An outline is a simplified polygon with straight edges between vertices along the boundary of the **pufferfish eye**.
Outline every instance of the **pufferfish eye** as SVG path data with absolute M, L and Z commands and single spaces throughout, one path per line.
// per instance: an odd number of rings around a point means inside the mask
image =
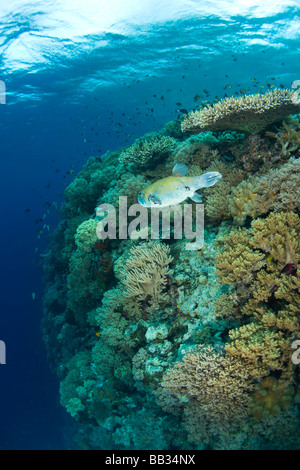
M 149 199 L 149 202 L 152 202 L 154 204 L 161 204 L 161 200 L 156 196 L 152 194 L 151 194 L 148 199 Z

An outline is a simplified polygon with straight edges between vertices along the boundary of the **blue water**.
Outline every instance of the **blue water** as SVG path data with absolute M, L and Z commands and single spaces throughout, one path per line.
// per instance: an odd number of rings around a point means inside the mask
M 1 300 L 0 339 L 6 343 L 7 365 L 0 365 L 0 449 L 67 449 L 73 447 L 67 436 L 68 418 L 59 403 L 58 384 L 48 365 L 41 332 L 43 280 L 41 268 L 42 254 L 46 250 L 49 236 L 59 220 L 58 209 L 62 201 L 64 189 L 91 155 L 96 156 L 129 144 L 145 133 L 157 130 L 180 114 L 180 109 L 192 109 L 195 105 L 194 97 L 198 93 L 203 101 L 230 95 L 243 89 L 250 93 L 267 91 L 270 84 L 289 88 L 294 80 L 300 80 L 299 52 L 300 46 L 300 1 L 218 1 L 118 0 L 52 1 L 0 0 L 0 80 L 4 81 L 6 89 L 6 104 L 0 104 L 1 208 Z

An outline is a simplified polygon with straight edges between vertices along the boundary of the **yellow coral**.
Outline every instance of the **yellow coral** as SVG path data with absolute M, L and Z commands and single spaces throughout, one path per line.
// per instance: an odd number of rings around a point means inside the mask
M 300 103 L 294 103 L 292 100 L 293 91 L 285 89 L 275 89 L 264 94 L 254 95 L 245 95 L 241 97 L 235 97 L 227 98 L 218 102 L 199 111 L 194 111 L 188 114 L 187 118 L 182 123 L 181 128 L 183 132 L 197 133 L 208 130 L 223 130 L 227 129 L 234 130 L 240 130 L 254 134 L 258 133 L 272 123 L 279 121 L 290 114 L 296 114 L 300 109 Z
M 239 300 L 239 306 L 233 305 L 232 316 L 240 318 L 244 315 L 250 316 L 252 321 L 236 329 L 229 332 L 230 341 L 226 344 L 225 348 L 229 355 L 240 358 L 249 368 L 250 374 L 254 377 L 261 377 L 269 373 L 269 370 L 280 370 L 283 377 L 291 381 L 294 372 L 290 357 L 291 353 L 290 346 L 293 338 L 300 335 L 299 317 L 300 305 L 300 285 L 298 269 L 300 257 L 300 245 L 299 241 L 300 219 L 297 214 L 289 212 L 272 213 L 265 219 L 258 219 L 252 222 L 251 230 L 240 229 L 232 232 L 225 242 L 225 251 L 217 256 L 217 272 L 222 283 L 234 284 L 236 288 L 236 296 Z
M 279 263 L 279 269 L 283 269 L 286 265 L 290 263 L 297 266 L 300 260 L 300 244 L 299 240 L 300 224 L 300 219 L 298 215 L 292 212 L 282 213 L 272 213 L 265 219 L 258 219 L 252 222 L 252 239 L 253 247 L 264 251 L 270 254 L 273 260 Z

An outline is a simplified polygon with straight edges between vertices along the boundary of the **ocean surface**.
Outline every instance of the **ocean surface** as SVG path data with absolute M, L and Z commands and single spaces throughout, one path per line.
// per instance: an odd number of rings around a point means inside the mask
M 59 367 L 59 357 L 48 360 L 42 328 L 44 284 L 43 263 L 51 241 L 51 236 L 61 220 L 60 208 L 64 200 L 64 192 L 92 155 L 96 158 L 130 145 L 145 134 L 159 132 L 167 122 L 179 120 L 198 105 L 210 104 L 226 97 L 268 92 L 274 88 L 291 89 L 292 83 L 300 79 L 300 5 L 298 0 L 247 1 L 145 0 L 84 0 L 58 0 L 54 1 L 0 0 L 0 78 L 2 86 L 0 90 L 1 223 L 1 296 L 0 339 L 6 344 L 6 364 L 0 365 L 0 449 L 69 449 L 82 447 L 72 436 L 74 421 L 60 402 L 60 381 L 51 368 Z M 124 439 L 119 448 L 126 448 Z

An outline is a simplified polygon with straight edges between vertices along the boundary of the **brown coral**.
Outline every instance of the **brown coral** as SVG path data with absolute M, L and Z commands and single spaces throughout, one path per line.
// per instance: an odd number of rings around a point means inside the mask
M 290 384 L 281 380 L 278 380 L 274 377 L 269 376 L 269 377 L 264 378 L 259 387 L 252 395 L 253 401 L 251 408 L 251 413 L 255 418 L 260 419 L 279 414 L 283 410 L 289 408 L 292 402 L 295 391 L 294 387 Z
M 233 97 L 222 100 L 212 106 L 209 106 L 199 111 L 192 111 L 182 123 L 181 128 L 183 132 L 197 133 L 209 130 L 239 130 L 253 134 L 259 133 L 269 125 L 282 119 L 290 114 L 296 114 L 300 109 L 300 99 L 295 103 L 292 99 L 293 91 L 285 89 L 275 89 L 264 94 L 252 95 L 246 95 L 239 97 Z
M 252 177 L 248 180 L 244 181 L 234 188 L 228 198 L 228 203 L 230 212 L 234 219 L 234 222 L 238 225 L 243 225 L 248 217 L 255 217 L 261 214 L 265 214 L 273 210 L 276 212 L 283 211 L 294 211 L 300 208 L 300 187 L 299 183 L 300 177 L 300 160 L 292 157 L 289 161 L 278 169 L 271 169 L 265 176 L 259 177 Z
M 159 397 L 160 402 L 164 408 L 173 413 L 178 412 L 178 407 L 183 409 L 183 424 L 188 431 L 190 440 L 199 444 L 201 440 L 209 439 L 227 429 L 230 422 L 231 430 L 240 424 L 247 415 L 249 397 L 247 393 L 252 387 L 245 371 L 241 364 L 234 359 L 214 349 L 210 346 L 201 346 L 194 350 L 186 353 L 181 361 L 177 362 L 164 376 L 162 382 L 162 390 Z
M 242 314 L 250 317 L 252 321 L 229 332 L 230 341 L 226 344 L 225 348 L 228 353 L 244 362 L 253 377 L 257 378 L 268 374 L 270 370 L 281 371 L 281 375 L 292 381 L 293 370 L 290 345 L 294 337 L 300 335 L 299 317 L 300 305 L 300 286 L 298 269 L 300 257 L 299 233 L 300 229 L 300 219 L 297 214 L 290 212 L 272 213 L 265 219 L 258 219 L 252 222 L 251 230 L 240 229 L 232 232 L 225 242 L 225 251 L 217 256 L 217 272 L 223 284 L 230 284 L 235 288 L 236 296 L 239 300 L 239 305 L 235 307 L 238 313 L 233 312 L 233 316 L 240 319 Z M 225 314 L 229 316 L 226 309 Z

